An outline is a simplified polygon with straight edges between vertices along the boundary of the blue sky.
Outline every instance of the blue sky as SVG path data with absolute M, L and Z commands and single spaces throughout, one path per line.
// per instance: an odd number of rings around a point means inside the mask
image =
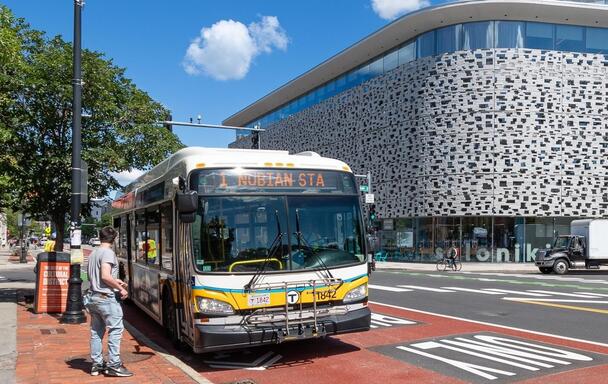
M 199 0 L 167 1 L 119 0 L 86 0 L 83 15 L 83 47 L 103 52 L 118 65 L 127 69 L 127 75 L 141 88 L 172 111 L 174 119 L 185 121 L 202 113 L 204 122 L 216 124 L 278 87 L 385 25 L 401 14 L 429 3 L 421 0 L 308 0 L 299 2 L 284 0 L 229 0 L 221 1 Z M 73 0 L 0 0 L 18 16 L 23 17 L 35 28 L 46 31 L 50 35 L 61 34 L 67 40 L 72 40 Z M 233 131 L 211 130 L 177 127 L 173 130 L 187 146 L 225 147 L 236 137 Z M 185 61 L 186 53 L 193 42 L 190 59 Z M 203 28 L 207 31 L 206 36 L 200 35 Z

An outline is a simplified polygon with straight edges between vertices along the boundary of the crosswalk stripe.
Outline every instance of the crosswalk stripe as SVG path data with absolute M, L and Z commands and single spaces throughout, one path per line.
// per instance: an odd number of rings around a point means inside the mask
M 369 283 L 368 288 L 374 289 L 387 291 L 394 292 L 409 292 L 413 291 L 412 289 L 408 289 L 395 287 L 386 286 L 370 284 Z
M 421 290 L 425 291 L 436 292 L 445 293 L 454 292 L 454 291 L 442 288 L 425 287 L 421 286 L 409 285 L 398 285 L 398 287 L 407 288 L 417 290 Z

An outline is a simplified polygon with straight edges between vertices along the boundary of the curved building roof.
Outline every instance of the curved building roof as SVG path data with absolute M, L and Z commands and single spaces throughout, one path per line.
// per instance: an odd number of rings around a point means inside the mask
M 325 61 L 224 120 L 224 125 L 242 126 L 316 87 L 425 32 L 448 25 L 475 21 L 498 20 L 534 21 L 595 27 L 608 27 L 608 6 L 601 4 L 552 0 L 471 0 L 433 6 L 405 15 Z

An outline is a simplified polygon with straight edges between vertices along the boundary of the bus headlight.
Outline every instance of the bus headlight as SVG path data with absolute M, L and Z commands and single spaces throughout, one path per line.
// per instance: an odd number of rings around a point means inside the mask
M 343 302 L 347 303 L 363 299 L 367 296 L 367 284 L 364 284 L 359 286 L 348 291 L 344 297 Z
M 208 298 L 202 297 L 196 297 L 196 298 L 199 311 L 206 314 L 215 315 L 230 315 L 235 313 L 234 308 L 229 304 L 225 302 Z

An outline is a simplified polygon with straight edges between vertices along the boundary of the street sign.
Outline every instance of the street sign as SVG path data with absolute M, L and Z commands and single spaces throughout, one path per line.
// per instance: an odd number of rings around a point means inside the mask
M 360 185 L 360 191 L 363 192 L 369 192 L 369 188 L 368 185 Z
M 373 204 L 375 202 L 374 199 L 374 194 L 368 193 L 366 193 L 365 196 L 365 203 L 368 204 Z

